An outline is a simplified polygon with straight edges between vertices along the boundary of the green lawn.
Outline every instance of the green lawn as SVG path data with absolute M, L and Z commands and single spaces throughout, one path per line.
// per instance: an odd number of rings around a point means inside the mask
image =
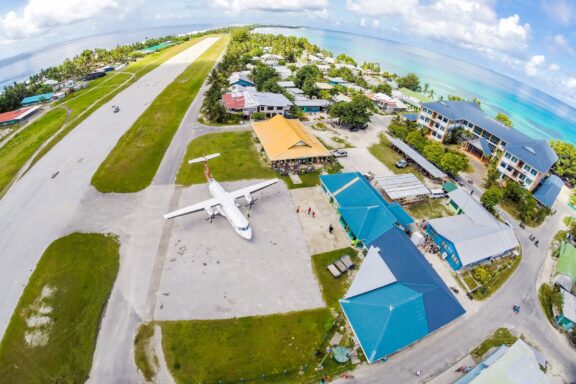
M 472 276 L 468 275 L 463 278 L 463 280 L 464 282 L 468 288 L 468 290 L 473 290 L 478 287 L 478 283 L 476 282 Z
M 0 196 L 2 195 L 20 169 L 38 150 L 42 144 L 52 137 L 66 123 L 66 127 L 59 133 L 33 158 L 32 165 L 40 159 L 74 128 L 91 114 L 95 110 L 145 74 L 156 68 L 165 61 L 202 40 L 203 39 L 192 39 L 187 42 L 148 56 L 130 65 L 121 72 L 115 72 L 104 77 L 90 82 L 88 87 L 71 95 L 56 105 L 71 108 L 71 120 L 66 121 L 66 111 L 61 108 L 55 108 L 40 117 L 7 143 L 0 150 Z M 130 74 L 135 76 L 130 80 Z M 102 96 L 102 100 L 96 101 Z
M 485 300 L 498 290 L 512 275 L 519 265 L 521 261 L 521 256 L 510 256 L 494 262 L 495 263 L 486 264 L 482 266 L 487 269 L 492 274 L 496 274 L 494 278 L 485 285 L 479 288 L 472 293 L 472 296 L 477 300 Z
M 52 136 L 62 125 L 66 119 L 66 111 L 61 108 L 57 108 L 46 113 L 17 134 L 13 138 L 0 148 L 0 196 L 2 196 L 12 181 L 19 171 L 44 142 Z
M 403 206 L 404 208 L 413 218 L 418 220 L 429 219 L 444 217 L 453 215 L 454 211 L 449 208 L 446 204 L 446 199 L 425 199 L 425 200 L 415 203 Z
M 360 261 L 357 250 L 350 248 L 341 249 L 325 253 L 313 255 L 312 260 L 313 268 L 321 287 L 324 300 L 329 307 L 338 308 L 338 300 L 342 298 L 348 289 L 351 282 L 345 274 L 335 279 L 326 268 L 327 265 L 335 261 L 344 255 L 349 255 L 358 268 Z
M 154 323 L 142 323 L 138 329 L 134 344 L 134 356 L 136 365 L 147 381 L 152 382 L 156 374 L 159 363 L 157 356 L 150 353 L 152 340 L 154 333 Z
M 223 320 L 170 321 L 161 323 L 163 331 L 163 348 L 169 370 L 177 383 L 224 382 L 228 383 L 251 379 L 259 379 L 268 378 L 263 382 L 292 382 L 296 383 L 309 382 L 298 376 L 298 372 L 313 358 L 313 353 L 321 343 L 323 337 L 331 327 L 333 320 L 329 309 L 319 309 L 266 316 L 236 318 Z M 313 372 L 314 367 L 310 366 L 307 370 Z
M 190 142 L 176 178 L 176 184 L 188 186 L 194 184 L 206 183 L 203 164 L 188 164 L 188 160 L 214 153 L 221 153 L 220 157 L 212 159 L 209 163 L 212 174 L 218 181 L 230 181 L 248 179 L 268 179 L 276 176 L 270 167 L 263 163 L 256 149 L 251 131 L 244 131 L 240 132 L 231 132 L 213 133 L 201 136 Z
M 161 93 L 123 136 L 93 176 L 92 183 L 100 192 L 136 192 L 145 188 L 151 183 L 165 153 L 187 110 L 199 91 L 205 79 L 229 41 L 228 36 L 223 36 L 216 42 L 195 61 L 191 64 L 169 85 Z
M 512 334 L 507 328 L 499 328 L 487 339 L 479 346 L 472 351 L 471 355 L 477 362 L 481 360 L 484 356 L 491 348 L 496 347 L 503 345 L 507 345 L 509 346 L 515 343 L 518 338 Z
M 0 381 L 14 383 L 76 383 L 85 382 L 88 377 L 92 362 L 100 320 L 119 268 L 119 243 L 114 237 L 98 234 L 73 233 L 54 242 L 46 249 L 30 279 L 16 308 L 0 345 Z
M 392 149 L 389 144 L 387 139 L 383 136 L 381 136 L 381 141 L 379 144 L 375 144 L 368 148 L 371 154 L 377 158 L 381 162 L 391 171 L 396 174 L 400 174 L 413 173 L 418 179 L 423 180 L 424 178 L 420 171 L 411 163 L 405 168 L 396 168 L 395 163 L 404 158 L 402 155 Z

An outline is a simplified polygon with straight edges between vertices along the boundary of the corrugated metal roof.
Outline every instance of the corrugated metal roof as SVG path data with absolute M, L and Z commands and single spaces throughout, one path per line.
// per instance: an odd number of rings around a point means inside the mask
M 563 181 L 556 175 L 552 175 L 547 177 L 534 193 L 534 197 L 542 204 L 547 207 L 551 208 L 552 207 L 561 191 L 561 190 L 564 185 Z
M 562 296 L 562 315 L 569 320 L 576 323 L 576 296 L 575 296 L 563 289 L 560 289 Z
M 429 174 L 435 178 L 445 178 L 446 174 L 439 169 L 434 165 L 426 159 L 415 150 L 407 144 L 400 140 L 396 138 L 389 137 L 389 141 L 397 148 L 413 161 L 415 162 Z
M 24 105 L 28 104 L 41 102 L 45 101 L 49 101 L 52 97 L 54 93 L 46 93 L 44 94 L 36 95 L 27 97 L 23 99 L 22 98 L 21 104 Z
M 494 362 L 490 362 L 491 364 L 482 364 L 483 370 L 472 372 L 459 380 L 456 384 L 492 384 L 496 383 L 501 384 L 546 384 L 549 382 L 545 373 L 541 371 L 539 362 L 536 351 L 526 344 L 522 339 L 518 339 L 512 346 L 500 349 L 501 353 Z
M 357 172 L 350 173 L 345 173 L 320 176 L 322 182 L 334 195 L 340 207 L 370 207 L 379 206 L 391 213 L 383 216 L 388 224 L 376 226 L 371 231 L 379 231 L 378 236 L 387 231 L 390 227 L 390 223 L 398 222 L 406 228 L 415 221 L 408 215 L 398 203 L 388 203 L 370 184 L 363 175 Z M 360 231 L 361 227 L 354 227 L 353 232 Z M 374 240 L 377 236 L 371 232 Z M 393 216 L 394 221 L 390 221 Z
M 404 232 L 397 228 L 392 228 L 372 243 L 367 255 L 345 299 L 340 300 L 341 306 L 369 362 L 372 363 L 413 343 L 433 332 L 465 313 L 464 309 Z M 392 281 L 388 273 L 374 274 L 365 271 L 377 264 L 369 259 L 380 258 L 396 281 Z M 374 287 L 381 284 L 379 288 L 364 290 L 360 289 L 358 294 L 354 294 L 353 287 Z M 367 279 L 367 282 L 356 282 L 357 279 Z
M 285 88 L 291 88 L 295 87 L 295 83 L 292 81 L 279 81 L 277 82 L 278 86 Z
M 33 107 L 29 107 L 2 113 L 0 113 L 0 123 L 16 120 L 19 120 L 27 116 L 33 112 L 39 109 L 39 108 L 40 107 L 37 106 Z
M 465 214 L 428 220 L 428 224 L 432 226 L 436 232 L 453 243 L 463 266 L 471 264 L 492 257 L 498 256 L 509 250 L 516 248 L 519 244 L 512 228 L 499 221 L 467 193 L 459 188 L 449 193 L 449 197 L 463 210 Z
M 430 190 L 414 175 L 411 173 L 397 175 L 384 177 L 376 177 L 375 179 L 378 184 L 391 199 L 400 199 L 412 197 L 425 196 L 430 194 Z
M 556 270 L 560 273 L 564 274 L 571 277 L 574 282 L 576 282 L 576 247 L 569 243 L 564 240 L 560 245 L 558 252 L 558 260 L 556 264 Z
M 287 119 L 280 115 L 277 115 L 272 118 L 265 121 L 253 123 L 253 128 L 264 148 L 270 160 L 274 161 L 281 160 L 331 156 L 329 152 L 315 136 L 298 120 Z
M 255 85 L 255 84 L 248 76 L 250 73 L 250 71 L 242 71 L 240 72 L 235 72 L 231 74 L 228 80 L 230 85 L 235 84 L 240 81 L 246 82 Z

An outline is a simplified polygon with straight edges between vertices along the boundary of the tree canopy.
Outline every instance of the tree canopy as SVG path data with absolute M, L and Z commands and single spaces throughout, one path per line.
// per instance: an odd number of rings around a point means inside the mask
M 565 180 L 572 185 L 576 185 L 576 148 L 573 144 L 554 139 L 551 143 L 552 148 L 556 152 L 558 159 L 553 168 L 553 172 Z
M 411 90 L 417 92 L 421 91 L 420 81 L 419 76 L 414 73 L 408 73 L 408 74 L 404 76 L 397 79 L 398 86 L 401 88 L 406 88 Z
M 510 127 L 512 126 L 512 122 L 510 118 L 506 115 L 502 113 L 498 113 L 495 118 L 495 119 L 503 124 L 508 127 Z
M 349 125 L 352 127 L 361 127 L 369 122 L 373 113 L 373 105 L 370 99 L 361 94 L 355 94 L 350 102 L 340 102 L 333 104 L 329 111 L 330 116 L 338 119 L 341 124 Z

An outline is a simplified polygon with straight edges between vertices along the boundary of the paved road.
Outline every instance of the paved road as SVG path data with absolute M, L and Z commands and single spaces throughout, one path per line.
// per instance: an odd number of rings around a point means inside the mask
M 91 177 L 121 136 L 134 122 L 163 89 L 175 79 L 186 67 L 215 42 L 216 38 L 208 38 L 172 58 L 156 69 L 147 74 L 96 111 L 69 134 L 12 187 L 0 202 L 0 269 L 6 278 L 0 280 L 0 338 L 4 332 L 15 307 L 29 278 L 45 248 L 56 239 L 78 229 L 70 224 L 82 209 L 87 198 L 96 192 L 90 185 Z M 93 371 L 98 383 L 109 383 L 108 377 L 114 377 L 117 382 L 133 382 L 134 372 L 118 361 L 113 365 L 99 364 L 99 351 L 110 357 L 109 363 L 122 352 L 127 357 L 127 351 L 120 347 L 102 351 L 99 341 Z M 103 330 L 114 329 L 110 334 L 116 334 L 119 328 L 126 327 L 137 317 L 135 309 L 130 312 L 123 311 L 132 320 L 114 323 L 102 322 Z M 109 305 L 114 305 L 115 300 L 126 301 L 126 297 L 115 286 Z M 119 105 L 122 111 L 116 114 L 111 111 L 111 105 Z M 121 250 L 123 263 L 126 258 L 126 247 L 124 243 Z M 110 372 L 116 372 L 119 376 L 105 376 Z M 59 175 L 52 180 L 51 175 L 58 171 Z M 119 280 L 125 267 L 121 265 Z M 111 343 L 119 343 L 119 339 L 112 339 Z M 123 234 L 129 240 L 131 234 Z
M 570 380 L 576 379 L 576 351 L 570 347 L 566 337 L 559 334 L 548 322 L 540 308 L 537 296 L 537 288 L 546 277 L 540 276 L 543 263 L 548 254 L 547 247 L 554 235 L 561 226 L 563 217 L 572 213 L 566 205 L 559 202 L 557 206 L 558 212 L 537 229 L 520 229 L 512 218 L 505 214 L 507 220 L 515 225 L 516 232 L 523 249 L 523 259 L 518 269 L 506 284 L 493 296 L 483 304 L 483 309 L 465 315 L 443 329 L 393 356 L 387 362 L 361 367 L 353 372 L 355 380 L 339 380 L 343 383 L 374 383 L 391 382 L 414 383 L 427 381 L 455 363 L 499 327 L 507 327 L 517 334 L 522 334 L 542 351 L 550 361 L 552 373 Z M 529 234 L 534 234 L 540 241 L 540 247 L 536 248 L 528 238 Z M 515 304 L 521 305 L 521 314 L 513 315 L 511 307 Z M 418 368 L 424 372 L 423 376 L 417 378 L 414 373 Z

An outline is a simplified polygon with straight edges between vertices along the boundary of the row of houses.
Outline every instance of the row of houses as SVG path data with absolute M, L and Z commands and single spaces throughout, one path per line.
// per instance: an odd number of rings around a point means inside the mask
M 454 130 L 462 128 L 469 132 L 473 138 L 466 143 L 466 149 L 486 159 L 497 157 L 498 161 L 497 169 L 501 176 L 516 181 L 530 191 L 535 192 L 535 196 L 543 205 L 551 207 L 560 191 L 562 182 L 555 176 L 549 176 L 551 168 L 558 159 L 557 155 L 546 140 L 534 139 L 515 129 L 504 125 L 486 115 L 475 102 L 443 100 L 422 104 L 417 120 L 417 125 L 428 130 L 430 137 L 444 143 Z M 543 188 L 542 192 L 538 193 L 538 188 Z

